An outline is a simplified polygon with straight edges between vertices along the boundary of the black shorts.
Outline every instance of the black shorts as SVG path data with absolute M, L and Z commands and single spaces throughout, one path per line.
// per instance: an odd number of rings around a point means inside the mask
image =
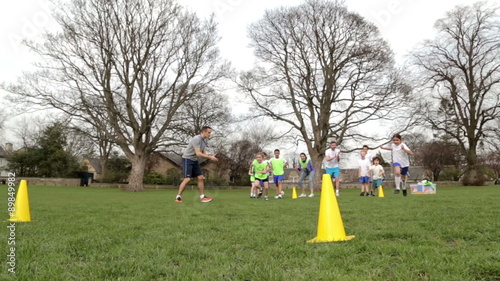
M 204 174 L 202 172 L 199 162 L 197 160 L 195 161 L 186 158 L 182 158 L 182 163 L 183 177 L 186 178 L 194 178 Z

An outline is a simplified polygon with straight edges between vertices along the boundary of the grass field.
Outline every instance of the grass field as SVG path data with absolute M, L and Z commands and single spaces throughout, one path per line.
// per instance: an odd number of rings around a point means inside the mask
M 209 190 L 205 193 L 215 199 L 210 203 L 199 203 L 197 190 L 187 190 L 183 197 L 184 203 L 174 203 L 176 190 L 154 190 L 130 194 L 121 190 L 81 187 L 53 187 L 29 186 L 29 194 L 32 222 L 16 223 L 15 237 L 16 273 L 9 273 L 7 263 L 3 261 L 0 280 L 243 280 L 488 280 L 500 280 L 500 186 L 470 187 L 438 187 L 437 195 L 394 195 L 391 189 L 385 189 L 385 198 L 371 197 L 360 197 L 358 189 L 343 190 L 338 199 L 346 234 L 356 236 L 352 241 L 325 243 L 305 243 L 316 236 L 320 197 L 291 199 L 290 189 L 282 200 L 250 199 L 247 190 Z M 7 206 L 7 190 L 3 185 L 0 198 L 5 220 L 0 233 L 3 240 L 2 255 L 5 261 L 10 251 Z

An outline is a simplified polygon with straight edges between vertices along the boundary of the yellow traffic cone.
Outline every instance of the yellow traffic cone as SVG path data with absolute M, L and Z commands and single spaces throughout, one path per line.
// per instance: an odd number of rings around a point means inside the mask
M 378 187 L 379 189 L 378 193 L 378 197 L 385 197 L 384 194 L 383 188 L 382 185 Z
M 21 180 L 17 193 L 14 206 L 14 210 L 10 217 L 10 222 L 27 222 L 31 221 L 29 201 L 27 180 Z
M 293 187 L 292 195 L 292 199 L 297 199 L 298 198 L 296 190 L 296 187 Z
M 327 174 L 324 174 L 322 180 L 322 185 L 319 216 L 318 223 L 317 237 L 307 241 L 309 243 L 343 241 L 350 240 L 356 236 L 346 236 L 346 235 L 338 204 L 336 197 L 333 191 L 331 176 Z

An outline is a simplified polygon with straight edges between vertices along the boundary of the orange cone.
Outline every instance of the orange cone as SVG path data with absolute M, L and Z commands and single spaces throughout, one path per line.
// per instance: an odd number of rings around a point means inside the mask
M 346 235 L 338 204 L 337 199 L 333 191 L 331 176 L 327 174 L 324 174 L 322 180 L 322 185 L 319 216 L 318 223 L 317 237 L 316 237 L 306 242 L 310 243 L 344 241 L 353 239 L 356 236 L 348 236 Z
M 31 221 L 29 201 L 27 180 L 21 180 L 17 193 L 14 206 L 14 210 L 9 219 L 12 222 L 27 222 Z

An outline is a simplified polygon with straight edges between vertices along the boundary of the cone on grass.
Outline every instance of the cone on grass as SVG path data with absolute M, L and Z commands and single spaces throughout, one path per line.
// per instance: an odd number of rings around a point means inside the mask
M 317 237 L 316 237 L 306 242 L 310 243 L 327 242 L 344 241 L 353 239 L 355 236 L 347 236 L 344 227 L 337 200 L 333 190 L 332 180 L 330 175 L 324 173 L 322 180 L 322 185 L 318 223 Z
M 297 199 L 298 198 L 296 190 L 296 187 L 293 187 L 292 195 L 292 199 Z
M 31 221 L 29 201 L 27 180 L 21 180 L 17 193 L 14 206 L 14 210 L 9 219 L 12 222 L 27 222 Z
M 384 194 L 383 188 L 382 185 L 378 187 L 379 189 L 378 193 L 378 197 L 385 197 Z

